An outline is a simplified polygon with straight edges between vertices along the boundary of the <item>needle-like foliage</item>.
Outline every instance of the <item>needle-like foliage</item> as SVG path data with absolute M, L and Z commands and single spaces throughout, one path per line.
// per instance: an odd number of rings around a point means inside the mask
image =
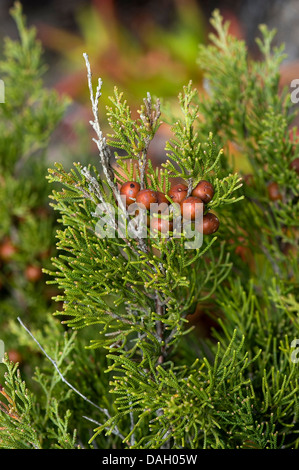
M 9 398 L 0 411 L 0 438 L 5 446 L 38 446 L 166 449 L 255 449 L 298 448 L 298 369 L 297 352 L 298 341 L 298 173 L 289 165 L 298 155 L 298 141 L 293 142 L 289 132 L 293 117 L 289 95 L 279 89 L 279 66 L 283 57 L 281 48 L 272 49 L 273 33 L 262 27 L 258 42 L 262 56 L 260 62 L 250 59 L 244 42 L 232 37 L 216 11 L 211 21 L 215 29 L 209 45 L 199 47 L 199 64 L 205 75 L 207 94 L 201 94 L 188 83 L 178 97 L 178 116 L 165 116 L 159 100 L 147 93 L 137 117 L 133 117 L 124 95 L 116 89 L 105 115 L 112 132 L 103 136 L 99 114 L 102 90 L 101 79 L 94 85 L 88 55 L 84 54 L 92 112 L 91 125 L 99 155 L 100 166 L 77 163 L 68 172 L 60 162 L 49 170 L 49 182 L 57 184 L 50 197 L 61 224 L 57 234 L 58 256 L 52 259 L 53 268 L 45 270 L 60 290 L 57 300 L 63 303 L 63 310 L 56 313 L 62 324 L 53 323 L 53 335 L 57 345 L 49 344 L 44 330 L 30 335 L 35 347 L 39 347 L 50 362 L 34 375 L 46 398 L 30 398 L 15 369 L 6 361 L 10 379 L 0 393 Z M 151 236 L 149 227 L 142 233 L 138 217 L 134 220 L 121 198 L 120 187 L 124 182 L 134 180 L 144 189 L 150 188 L 167 193 L 175 177 L 185 181 L 189 195 L 201 179 L 209 180 L 215 188 L 214 198 L 205 207 L 216 212 L 220 222 L 219 231 L 213 235 L 204 235 L 198 244 L 185 233 L 170 232 L 165 236 Z M 172 123 L 171 135 L 166 144 L 167 160 L 156 168 L 149 156 L 149 148 L 163 119 Z M 271 182 L 277 182 L 281 197 L 274 199 L 268 190 Z M 49 427 L 48 438 L 37 439 L 29 423 L 43 435 Z M 16 384 L 20 404 L 12 393 L 12 383 Z M 58 338 L 62 327 L 75 333 L 66 332 L 63 340 Z M 25 437 L 20 439 L 20 422 L 24 423 Z M 11 441 L 4 437 L 7 428 L 10 434 Z

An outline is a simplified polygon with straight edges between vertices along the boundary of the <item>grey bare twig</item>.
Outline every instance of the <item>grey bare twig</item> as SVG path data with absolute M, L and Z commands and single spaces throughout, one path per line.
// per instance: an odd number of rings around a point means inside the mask
M 27 332 L 38 346 L 43 353 L 52 364 L 63 382 L 77 394 L 87 402 L 98 409 L 110 418 L 110 416 L 108 410 L 100 407 L 85 396 L 71 384 L 67 381 L 59 369 L 56 362 L 49 356 L 41 345 L 28 328 L 27 328 L 19 317 L 16 318 L 21 325 Z

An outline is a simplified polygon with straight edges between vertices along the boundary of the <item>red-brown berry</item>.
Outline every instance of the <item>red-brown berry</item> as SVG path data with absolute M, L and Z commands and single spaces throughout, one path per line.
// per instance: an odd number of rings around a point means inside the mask
M 205 204 L 209 203 L 212 199 L 214 195 L 214 189 L 213 185 L 209 182 L 204 180 L 201 180 L 193 190 L 192 192 L 192 196 L 200 198 Z
M 136 203 L 139 204 L 143 204 L 146 209 L 149 210 L 152 203 L 158 203 L 158 201 L 157 192 L 153 190 L 149 189 L 146 189 L 139 191 L 136 196 Z
M 202 231 L 204 235 L 209 235 L 214 233 L 218 230 L 220 223 L 218 217 L 214 214 L 210 212 L 209 212 L 203 216 L 203 218 Z
M 126 205 L 127 207 L 133 203 L 135 202 L 136 196 L 140 190 L 140 185 L 138 182 L 132 181 L 128 181 L 121 186 L 120 191 L 120 195 L 126 197 Z
M 4 261 L 8 261 L 16 254 L 17 250 L 12 241 L 8 238 L 1 243 L 0 248 L 0 258 Z
M 199 218 L 201 216 L 202 212 L 204 209 L 204 204 L 202 200 L 200 198 L 191 196 L 187 198 L 186 198 L 182 201 L 180 205 L 183 218 L 190 220 L 194 220 Z
M 294 170 L 299 176 L 299 157 L 297 158 L 295 158 L 290 164 L 290 169 Z
M 172 199 L 173 203 L 177 203 L 180 204 L 187 196 L 188 187 L 184 184 L 179 183 L 171 187 L 171 188 L 168 192 L 168 196 Z
M 20 354 L 18 350 L 12 349 L 8 351 L 8 357 L 11 362 L 17 363 L 21 363 L 23 359 L 21 354 Z
M 36 282 L 40 280 L 42 276 L 42 270 L 39 266 L 31 265 L 26 266 L 25 275 L 28 281 L 32 282 Z
M 243 179 L 244 183 L 248 186 L 253 186 L 254 184 L 254 178 L 253 174 L 245 174 L 244 176 L 243 174 Z
M 35 209 L 34 212 L 37 217 L 41 219 L 45 219 L 49 218 L 50 213 L 50 209 L 49 208 L 44 206 L 40 206 Z
M 168 205 L 170 204 L 170 203 L 166 197 L 165 194 L 159 191 L 156 191 L 157 197 L 157 203 L 160 204 L 164 203 Z
M 273 182 L 268 185 L 268 193 L 269 199 L 273 201 L 282 200 L 282 195 L 280 192 L 279 185 L 275 182 Z
M 173 230 L 173 222 L 167 219 L 160 218 L 156 217 L 152 217 L 150 221 L 150 225 L 151 231 L 155 234 L 160 233 L 165 234 Z

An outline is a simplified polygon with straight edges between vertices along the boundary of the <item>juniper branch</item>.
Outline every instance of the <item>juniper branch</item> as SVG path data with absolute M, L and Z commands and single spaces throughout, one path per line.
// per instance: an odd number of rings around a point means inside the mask
M 165 354 L 164 332 L 164 325 L 162 321 L 157 321 L 156 330 L 157 330 L 157 334 L 162 344 L 161 345 L 161 354 L 158 359 L 158 364 L 162 364 L 164 362 Z M 160 300 L 158 291 L 157 293 L 156 291 L 156 299 L 155 303 L 156 309 L 156 313 L 160 316 L 162 316 L 164 312 L 164 309 L 163 305 Z
M 161 114 L 160 107 L 160 101 L 157 99 L 155 112 L 152 109 L 152 101 L 150 93 L 148 91 L 147 96 L 144 100 L 146 114 L 140 113 L 140 117 L 146 129 L 150 128 L 151 129 L 155 128 Z M 144 146 L 141 152 L 140 156 L 138 160 L 139 170 L 140 183 L 141 189 L 144 189 L 145 181 L 145 172 L 147 164 L 147 157 L 149 146 L 153 136 L 147 133 L 144 139 Z
M 56 363 L 46 352 L 32 333 L 24 324 L 20 318 L 21 317 L 17 317 L 17 319 L 20 324 L 27 332 L 38 346 L 43 353 L 52 364 L 63 382 L 77 394 L 86 401 L 90 404 L 98 409 L 102 412 L 106 414 L 106 416 L 110 417 L 108 410 L 100 407 L 94 403 L 85 396 L 79 391 L 71 384 L 67 381 L 59 369 Z
M 111 163 L 112 156 L 111 151 L 102 132 L 99 121 L 98 111 L 99 99 L 101 95 L 102 80 L 99 77 L 95 97 L 94 95 L 92 83 L 92 75 L 90 63 L 87 54 L 83 52 L 83 56 L 85 60 L 87 71 L 87 75 L 88 83 L 90 94 L 90 99 L 92 106 L 92 110 L 94 118 L 94 121 L 89 121 L 94 130 L 98 138 L 93 140 L 97 145 L 104 174 L 109 185 L 112 189 L 117 200 L 120 208 L 126 213 L 125 208 L 118 189 L 117 185 L 115 181 L 115 176 L 112 168 Z
M 125 441 L 125 437 L 123 435 L 119 430 L 117 426 L 115 424 L 115 427 L 111 430 L 110 428 L 111 433 L 119 437 L 124 441 Z M 98 426 L 102 426 L 102 424 L 91 418 L 86 416 L 83 416 L 83 418 L 98 425 Z

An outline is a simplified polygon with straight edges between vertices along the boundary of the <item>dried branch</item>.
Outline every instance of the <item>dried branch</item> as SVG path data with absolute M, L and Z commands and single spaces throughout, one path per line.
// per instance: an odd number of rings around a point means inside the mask
M 77 394 L 87 402 L 98 409 L 102 412 L 106 414 L 106 416 L 110 417 L 108 410 L 100 407 L 94 403 L 85 396 L 66 380 L 61 372 L 58 367 L 56 363 L 46 352 L 28 328 L 27 328 L 19 317 L 16 318 L 21 325 L 27 332 L 38 346 L 43 353 L 47 358 L 53 365 L 57 372 L 63 382 Z

